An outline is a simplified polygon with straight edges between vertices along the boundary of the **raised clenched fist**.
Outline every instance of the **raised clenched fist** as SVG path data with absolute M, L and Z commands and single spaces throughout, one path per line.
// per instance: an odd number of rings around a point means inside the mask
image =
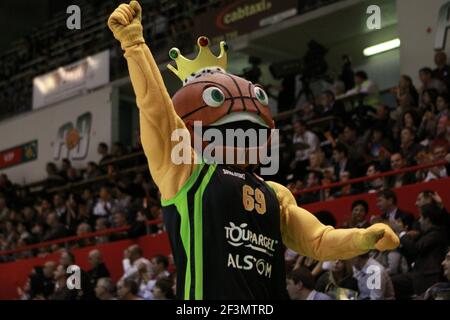
M 139 43 L 144 43 L 143 33 L 143 29 L 141 24 L 142 16 L 142 11 L 141 7 L 138 2 L 133 0 L 128 4 L 122 4 L 118 6 L 110 16 L 108 20 L 108 26 L 113 33 L 114 37 L 119 40 L 123 49 Z

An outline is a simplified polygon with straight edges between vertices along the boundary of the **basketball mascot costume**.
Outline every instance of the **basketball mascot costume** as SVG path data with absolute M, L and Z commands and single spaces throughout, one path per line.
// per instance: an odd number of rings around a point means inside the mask
M 177 68 L 168 66 L 183 82 L 183 86 L 171 99 L 163 82 L 161 74 L 143 36 L 141 7 L 137 1 L 122 4 L 109 16 L 108 25 L 124 51 L 140 114 L 141 140 L 148 162 L 151 175 L 160 191 L 165 223 L 169 236 L 177 270 L 177 297 L 183 299 L 287 299 L 284 257 L 285 247 L 318 260 L 347 259 L 365 253 L 371 249 L 392 250 L 399 245 L 398 237 L 386 224 L 376 224 L 366 229 L 337 229 L 323 225 L 309 212 L 297 206 L 295 198 L 287 188 L 275 182 L 265 181 L 253 172 L 253 166 L 247 165 L 206 163 L 189 144 L 189 161 L 176 164 L 172 158 L 172 150 L 177 147 L 178 141 L 171 141 L 172 133 L 178 129 L 194 137 L 193 121 L 201 121 L 204 128 L 274 128 L 274 122 L 268 107 L 267 95 L 261 87 L 225 71 L 227 46 L 223 41 L 220 45 L 221 53 L 217 56 L 211 54 L 207 37 L 200 37 L 198 41 L 199 52 L 196 60 L 189 60 L 182 56 L 177 48 L 171 49 L 168 56 L 177 63 Z

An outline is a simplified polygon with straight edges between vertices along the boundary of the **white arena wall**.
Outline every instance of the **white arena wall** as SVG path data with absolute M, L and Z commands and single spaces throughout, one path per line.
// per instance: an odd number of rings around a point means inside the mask
M 47 162 L 55 162 L 59 168 L 62 158 L 69 158 L 76 168 L 84 167 L 88 161 L 98 161 L 97 147 L 99 142 L 106 142 L 109 146 L 112 140 L 113 123 L 118 122 L 113 117 L 112 86 L 105 86 L 92 92 L 5 120 L 0 123 L 0 154 L 3 158 L 0 163 L 7 163 L 16 155 L 7 151 L 16 147 L 33 141 L 37 142 L 37 156 L 35 160 L 10 165 L 0 170 L 1 173 L 6 173 L 13 183 L 29 183 L 45 179 L 46 175 L 45 167 Z

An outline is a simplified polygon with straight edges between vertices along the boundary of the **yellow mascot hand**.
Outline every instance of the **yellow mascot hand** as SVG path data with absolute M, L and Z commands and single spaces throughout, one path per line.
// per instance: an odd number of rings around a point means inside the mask
M 362 250 L 369 250 L 376 249 L 380 251 L 392 250 L 398 247 L 400 243 L 398 236 L 394 232 L 388 225 L 382 223 L 378 223 L 373 225 L 366 229 L 362 229 L 356 236 L 354 240 L 357 247 Z
M 143 28 L 141 23 L 142 17 L 142 9 L 138 2 L 133 0 L 128 4 L 122 4 L 118 6 L 110 16 L 108 20 L 108 26 L 116 39 L 120 41 L 122 49 L 125 49 L 129 47 L 140 43 L 144 43 L 143 32 Z

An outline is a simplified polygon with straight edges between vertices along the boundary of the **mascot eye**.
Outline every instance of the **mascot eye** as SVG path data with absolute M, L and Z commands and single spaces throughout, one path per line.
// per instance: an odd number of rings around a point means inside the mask
M 264 105 L 267 106 L 269 105 L 269 101 L 268 97 L 266 93 L 263 89 L 259 87 L 255 87 L 254 89 L 254 93 L 259 102 Z
M 214 107 L 218 107 L 222 105 L 225 100 L 225 96 L 224 94 L 219 88 L 215 87 L 210 87 L 206 89 L 203 92 L 202 96 L 205 103 L 209 106 Z

